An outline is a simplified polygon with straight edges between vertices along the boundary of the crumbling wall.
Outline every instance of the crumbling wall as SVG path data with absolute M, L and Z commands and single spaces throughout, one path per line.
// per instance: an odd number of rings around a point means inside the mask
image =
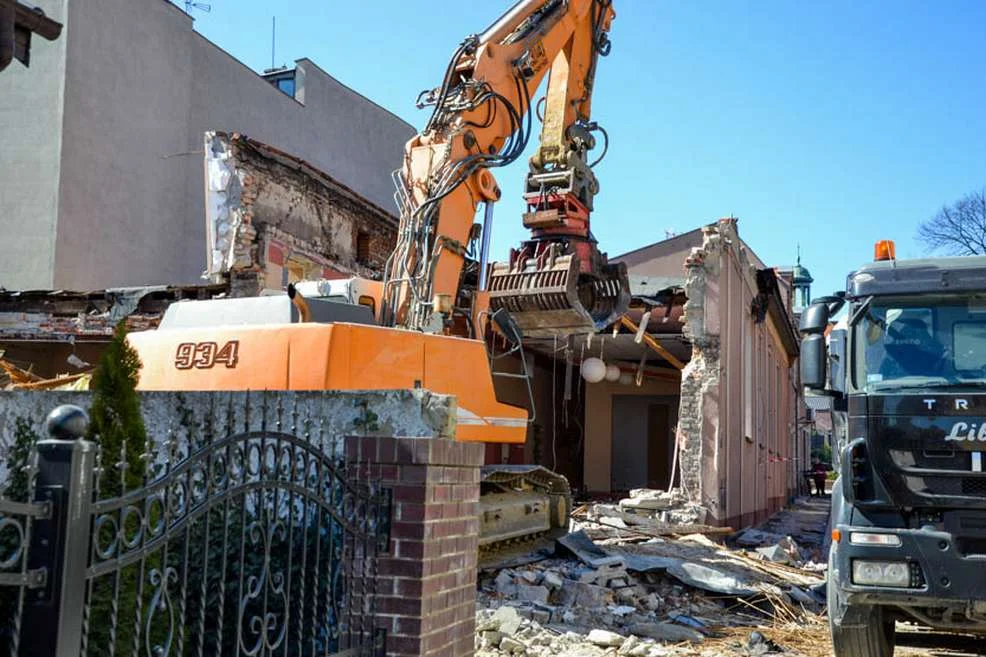
M 686 260 L 684 334 L 692 342 L 693 354 L 682 375 L 679 415 L 679 452 L 681 485 L 690 502 L 703 505 L 714 524 L 753 522 L 780 507 L 796 487 L 794 450 L 797 389 L 792 374 L 796 367 L 796 350 L 782 334 L 791 322 L 776 289 L 764 291 L 763 277 L 773 283 L 773 275 L 740 240 L 735 219 L 729 218 L 703 228 L 703 246 L 694 248 Z
M 335 278 L 358 276 L 379 279 L 396 238 L 396 218 L 306 163 L 246 137 L 210 131 L 205 138 L 207 192 L 208 274 L 215 277 L 229 276 L 233 296 L 257 295 L 265 289 L 283 289 L 287 283 L 302 278 Z
M 693 354 L 682 374 L 678 427 L 679 439 L 680 481 L 689 501 L 706 507 L 714 516 L 718 516 L 719 496 L 716 489 L 718 462 L 717 457 L 720 379 L 720 365 L 719 278 L 724 247 L 724 238 L 717 224 L 703 228 L 703 245 L 692 250 L 685 263 L 686 274 L 685 293 L 688 299 L 684 307 L 684 321 L 683 332 L 692 344 Z

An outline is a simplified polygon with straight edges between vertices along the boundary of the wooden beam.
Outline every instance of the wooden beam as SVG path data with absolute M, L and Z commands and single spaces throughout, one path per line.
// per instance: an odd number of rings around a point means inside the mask
M 665 348 L 654 338 L 645 331 L 643 334 L 643 341 L 654 351 L 679 370 L 683 370 L 685 365 Z M 639 327 L 625 315 L 621 317 L 621 323 L 627 328 L 635 333 L 638 331 Z

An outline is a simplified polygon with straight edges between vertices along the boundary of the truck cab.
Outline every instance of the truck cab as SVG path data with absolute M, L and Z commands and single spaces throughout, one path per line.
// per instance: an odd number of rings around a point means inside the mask
M 802 380 L 809 393 L 833 396 L 838 479 L 833 489 L 828 584 L 829 614 L 835 657 L 887 657 L 894 652 L 895 620 L 908 621 L 944 631 L 986 633 L 986 357 L 986 256 L 895 260 L 892 243 L 877 244 L 877 259 L 848 275 L 846 291 L 813 301 L 802 317 Z M 844 318 L 836 324 L 833 317 L 845 308 Z

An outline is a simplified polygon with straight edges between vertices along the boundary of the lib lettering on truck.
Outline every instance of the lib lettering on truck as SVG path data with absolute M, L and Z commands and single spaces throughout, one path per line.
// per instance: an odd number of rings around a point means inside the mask
M 945 437 L 945 441 L 964 442 L 986 442 L 986 422 L 976 423 L 960 422 L 954 423 L 949 433 Z

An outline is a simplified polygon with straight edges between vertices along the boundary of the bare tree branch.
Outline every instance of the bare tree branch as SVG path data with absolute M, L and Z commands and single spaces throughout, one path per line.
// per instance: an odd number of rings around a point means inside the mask
M 986 188 L 969 194 L 950 205 L 944 206 L 935 216 L 918 226 L 917 237 L 924 245 L 927 252 L 941 252 L 948 255 L 975 255 L 986 254 Z

